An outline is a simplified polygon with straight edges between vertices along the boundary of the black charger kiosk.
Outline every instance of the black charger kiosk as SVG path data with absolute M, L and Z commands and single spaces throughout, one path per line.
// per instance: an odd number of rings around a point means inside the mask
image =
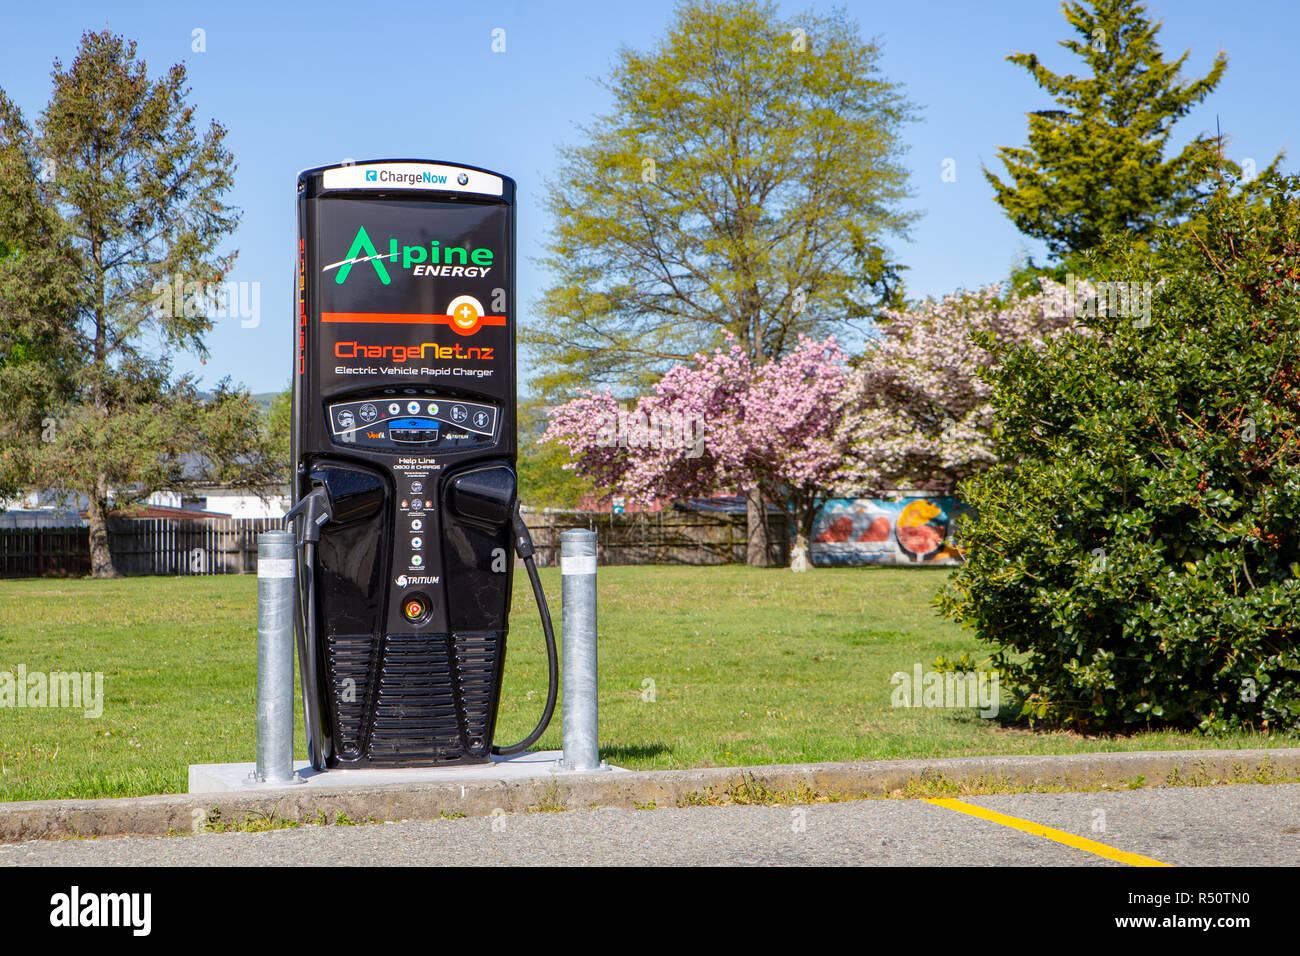
M 479 168 L 424 160 L 386 160 L 313 168 L 298 175 L 298 233 L 293 392 L 293 521 L 299 544 L 297 638 L 310 759 L 315 769 L 487 762 L 492 753 L 519 753 L 541 735 L 554 708 L 557 671 L 553 632 L 516 499 L 515 267 L 515 182 Z M 492 747 L 505 658 L 515 554 L 524 558 L 540 608 L 548 647 L 550 682 L 543 720 L 526 740 L 510 747 Z

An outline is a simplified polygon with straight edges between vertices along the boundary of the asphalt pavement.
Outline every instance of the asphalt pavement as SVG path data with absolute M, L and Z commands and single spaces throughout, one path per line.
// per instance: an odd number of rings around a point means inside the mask
M 1189 786 L 1118 791 L 1003 795 L 962 798 L 958 807 L 920 800 L 878 799 L 794 806 L 711 806 L 636 810 L 606 809 L 500 814 L 483 817 L 343 826 L 305 826 L 262 833 L 206 833 L 187 836 L 48 840 L 0 845 L 0 866 L 256 866 L 483 865 L 770 866 L 774 865 L 853 866 L 1126 866 L 1134 861 L 1182 866 L 1300 865 L 1300 784 L 1225 786 Z M 1003 816 L 992 820 L 974 815 L 977 807 Z

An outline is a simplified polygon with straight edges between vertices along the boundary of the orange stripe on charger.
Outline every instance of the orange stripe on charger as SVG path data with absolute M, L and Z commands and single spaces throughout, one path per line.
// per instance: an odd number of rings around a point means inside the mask
M 452 316 L 440 314 L 377 313 L 359 312 L 322 312 L 321 321 L 325 323 L 439 324 L 452 324 Z M 505 316 L 483 316 L 478 319 L 478 325 L 495 326 L 503 326 L 507 323 Z

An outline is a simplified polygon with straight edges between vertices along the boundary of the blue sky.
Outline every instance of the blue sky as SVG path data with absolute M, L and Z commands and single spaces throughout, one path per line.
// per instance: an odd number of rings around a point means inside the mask
M 135 40 L 153 75 L 183 59 L 199 116 L 222 121 L 239 168 L 229 200 L 244 212 L 229 246 L 240 251 L 232 280 L 261 283 L 260 322 L 248 328 L 237 318 L 218 320 L 208 339 L 210 360 L 176 356 L 176 369 L 197 372 L 208 386 L 227 374 L 256 392 L 283 389 L 290 378 L 295 176 L 300 169 L 350 158 L 423 157 L 463 162 L 507 173 L 519 182 L 520 302 L 532 304 L 549 279 L 537 263 L 549 224 L 541 200 L 561 145 L 581 142 L 578 128 L 609 107 L 600 84 L 621 45 L 647 50 L 665 31 L 675 9 L 672 2 L 611 2 L 341 3 L 114 3 L 101 1 L 59 3 L 57 7 L 9 3 L 0 14 L 0 86 L 34 119 L 49 97 L 52 60 L 71 61 L 82 30 L 108 27 Z M 843 3 L 865 36 L 882 41 L 882 69 L 921 109 L 921 119 L 904 130 L 916 210 L 924 214 L 908 241 L 893 244 L 913 297 L 1000 280 L 1023 249 L 1041 257 L 1041 248 L 1008 224 L 979 170 L 981 161 L 996 169 L 996 147 L 1025 142 L 1025 112 L 1050 104 L 1027 74 L 1003 59 L 1014 51 L 1036 52 L 1055 70 L 1077 70 L 1073 57 L 1056 46 L 1070 31 L 1055 0 Z M 1160 41 L 1170 58 L 1190 50 L 1185 74 L 1202 76 L 1220 49 L 1229 53 L 1229 68 L 1218 90 L 1179 126 L 1178 143 L 1222 124 L 1233 159 L 1253 158 L 1261 169 L 1280 150 L 1289 153 L 1284 168 L 1296 172 L 1300 106 L 1292 46 L 1300 30 L 1300 6 L 1288 0 L 1168 0 L 1148 5 L 1164 26 Z M 505 29 L 506 52 L 492 53 L 492 30 Z M 783 3 L 784 14 L 835 5 Z M 955 160 L 956 182 L 941 180 L 945 159 Z M 203 30 L 206 52 L 193 51 L 195 29 Z M 520 385 L 529 377 L 528 356 L 521 357 Z

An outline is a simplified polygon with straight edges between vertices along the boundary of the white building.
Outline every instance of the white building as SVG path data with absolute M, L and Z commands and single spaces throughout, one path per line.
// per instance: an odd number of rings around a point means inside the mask
M 237 518 L 282 518 L 292 505 L 286 488 L 264 499 L 247 491 L 222 487 L 200 488 L 197 494 L 184 496 L 175 492 L 158 492 L 147 498 L 147 503 L 160 506 L 196 509 Z
M 204 511 L 233 518 L 282 518 L 292 504 L 286 487 L 264 498 L 244 490 L 216 486 L 196 489 L 197 493 L 184 495 L 173 491 L 154 492 L 143 501 L 148 505 Z M 48 511 L 53 509 L 70 511 L 74 517 L 76 512 L 83 511 L 89 506 L 85 496 L 73 493 L 41 492 L 34 491 L 7 499 L 0 499 L 0 512 Z

